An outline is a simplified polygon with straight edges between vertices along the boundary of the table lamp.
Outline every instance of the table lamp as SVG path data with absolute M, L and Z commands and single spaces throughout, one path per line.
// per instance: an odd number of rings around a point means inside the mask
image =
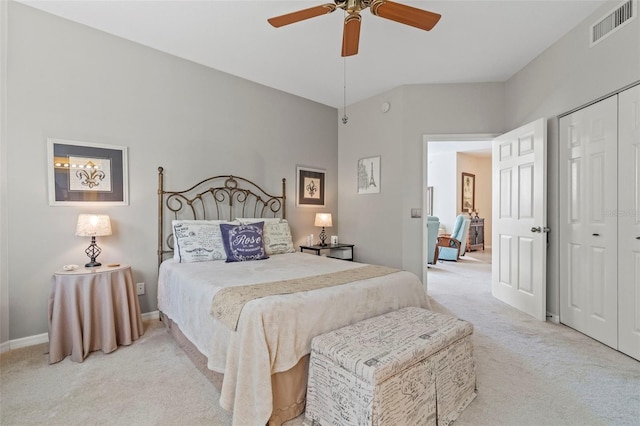
M 80 214 L 78 217 L 75 235 L 84 237 L 89 236 L 91 237 L 91 245 L 84 251 L 90 259 L 89 263 L 85 264 L 85 267 L 96 267 L 101 266 L 101 263 L 95 261 L 101 252 L 101 249 L 97 246 L 95 238 L 97 236 L 107 236 L 112 234 L 110 219 L 108 215 Z
M 319 236 L 320 240 L 320 246 L 325 246 L 327 245 L 325 241 L 326 239 L 325 227 L 332 227 L 332 215 L 329 213 L 316 213 L 315 219 L 314 226 L 318 227 L 322 227 L 322 230 Z

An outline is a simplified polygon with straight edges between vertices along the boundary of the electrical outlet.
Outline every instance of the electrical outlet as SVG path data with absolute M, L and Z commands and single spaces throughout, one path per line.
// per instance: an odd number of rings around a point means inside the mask
M 137 295 L 144 295 L 145 293 L 145 283 L 143 282 L 136 284 L 137 290 Z

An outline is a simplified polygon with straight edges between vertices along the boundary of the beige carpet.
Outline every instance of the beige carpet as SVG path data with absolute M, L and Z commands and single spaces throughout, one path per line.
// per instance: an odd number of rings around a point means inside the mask
M 130 346 L 123 346 L 114 352 L 106 355 L 99 351 L 93 353 L 82 363 L 73 363 L 69 357 L 56 364 L 48 365 L 47 345 L 39 345 L 11 351 L 0 356 L 0 425 L 9 425 L 231 425 L 231 416 L 217 405 L 217 390 L 194 366 L 165 330 L 159 321 L 145 321 L 145 334 Z
M 474 425 L 640 425 L 640 362 L 618 352 L 568 327 L 548 322 L 542 323 L 499 301 L 491 296 L 491 279 L 490 250 L 467 253 L 459 262 L 441 262 L 428 268 L 428 286 L 434 310 L 446 312 L 474 323 L 474 346 L 476 358 L 478 396 L 456 421 L 457 426 Z
M 440 263 L 429 268 L 429 288 L 435 310 L 449 313 L 473 322 L 478 378 L 478 396 L 454 424 L 459 426 L 474 425 L 640 425 L 640 363 L 564 326 L 538 322 L 492 298 L 490 294 L 488 253 L 472 252 L 463 261 Z M 143 337 L 128 347 L 122 347 L 110 355 L 94 352 L 82 363 L 74 363 L 68 358 L 58 364 L 48 365 L 45 344 L 8 352 L 0 356 L 0 425 L 231 425 L 230 415 L 218 406 L 216 388 L 200 374 L 157 321 L 147 321 Z M 302 418 L 290 421 L 287 426 L 301 426 Z

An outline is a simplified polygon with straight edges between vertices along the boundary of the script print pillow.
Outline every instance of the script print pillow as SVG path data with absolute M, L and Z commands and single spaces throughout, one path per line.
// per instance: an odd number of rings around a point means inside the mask
M 214 260 L 222 260 L 226 259 L 226 254 L 223 246 L 221 231 L 219 225 L 222 223 L 235 224 L 236 226 L 239 222 L 232 222 L 221 220 L 173 220 L 172 223 L 175 244 L 174 251 L 174 258 L 181 263 L 190 262 Z
M 234 225 L 222 224 L 220 226 L 224 248 L 227 255 L 226 262 L 235 262 L 266 259 L 267 257 L 264 247 L 263 228 L 264 222 L 255 223 L 235 226 Z
M 285 219 L 280 222 L 266 222 L 264 226 L 264 242 L 266 254 L 270 256 L 277 254 L 291 253 L 295 252 L 289 225 Z

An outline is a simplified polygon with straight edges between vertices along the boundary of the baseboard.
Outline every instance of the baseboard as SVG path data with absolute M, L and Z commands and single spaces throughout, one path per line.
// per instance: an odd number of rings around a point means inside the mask
M 142 319 L 143 321 L 148 320 L 158 320 L 159 318 L 159 311 L 157 310 L 155 311 L 149 312 L 141 314 Z
M 25 347 L 44 343 L 48 343 L 48 333 L 43 333 L 41 334 L 12 340 L 0 344 L 0 354 L 11 350 Z M 154 311 L 141 314 L 142 320 L 154 320 L 159 319 L 159 311 Z
M 44 343 L 48 343 L 48 333 L 42 333 L 42 334 L 11 340 L 9 341 L 11 350 L 20 348 Z
M 547 312 L 546 316 L 548 321 L 558 324 L 560 323 L 558 315 L 552 314 Z

